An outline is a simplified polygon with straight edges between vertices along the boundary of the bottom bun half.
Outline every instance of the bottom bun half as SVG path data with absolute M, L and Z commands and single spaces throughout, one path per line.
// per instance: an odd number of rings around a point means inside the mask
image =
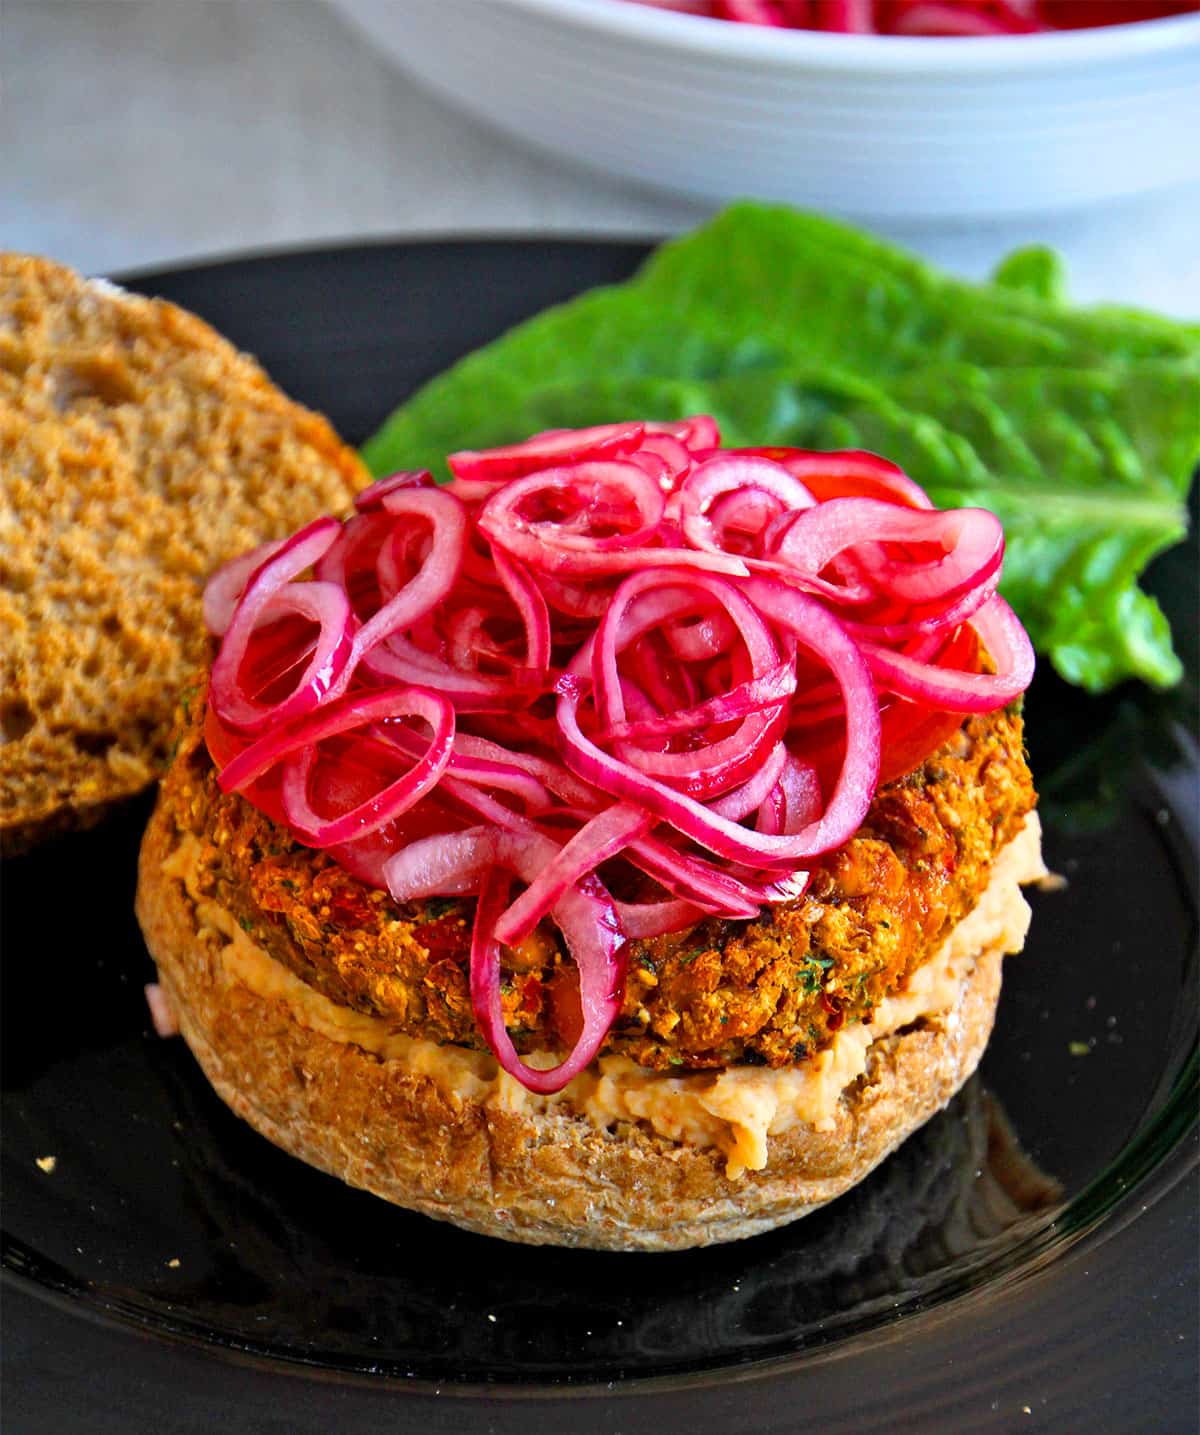
M 744 1238 L 793 1221 L 836 1198 L 858 1182 L 951 1099 L 973 1072 L 988 1041 L 999 996 L 1002 955 L 1012 944 L 999 940 L 979 952 L 951 1009 L 876 1040 L 867 1051 L 866 1070 L 845 1089 L 822 1129 L 799 1122 L 771 1136 L 766 1166 L 731 1179 L 720 1149 L 672 1141 L 639 1122 L 621 1121 L 608 1129 L 559 1105 L 538 1111 L 454 1091 L 402 1058 L 384 1056 L 304 1024 L 285 991 L 260 991 L 238 979 L 224 955 L 232 939 L 203 917 L 203 906 L 170 866 L 177 835 L 161 811 L 151 821 L 142 850 L 137 906 L 140 923 L 183 1035 L 217 1093 L 235 1113 L 286 1152 L 386 1200 L 468 1229 L 518 1242 L 623 1250 L 681 1249 Z

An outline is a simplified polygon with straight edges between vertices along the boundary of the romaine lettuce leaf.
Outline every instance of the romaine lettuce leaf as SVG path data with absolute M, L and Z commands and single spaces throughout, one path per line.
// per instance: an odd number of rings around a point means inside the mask
M 993 283 L 1004 288 L 1026 293 L 1051 303 L 1065 303 L 1067 299 L 1067 274 L 1062 259 L 1055 251 L 1039 244 L 1018 248 L 999 262 L 992 275 Z
M 955 281 L 872 237 L 826 220 L 774 207 L 739 204 L 696 233 L 666 245 L 626 284 L 595 291 L 536 317 L 456 365 L 400 408 L 364 450 L 374 472 L 421 465 L 440 471 L 446 451 L 512 441 L 539 429 L 645 416 L 713 412 L 727 443 L 871 448 L 904 465 L 940 505 L 979 505 L 997 512 L 1009 533 L 1004 586 L 1038 646 L 1066 678 L 1096 692 L 1132 675 L 1165 687 L 1180 677 L 1167 622 L 1136 580 L 1150 557 L 1184 536 L 1187 483 L 1200 454 L 1200 329 L 1141 313 L 1064 308 L 1060 270 L 1047 251 L 1020 251 L 988 287 Z

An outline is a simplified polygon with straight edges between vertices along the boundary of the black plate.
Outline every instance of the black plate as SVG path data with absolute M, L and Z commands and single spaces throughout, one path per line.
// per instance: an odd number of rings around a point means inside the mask
M 1049 862 L 1069 879 L 1064 891 L 1038 894 L 1028 951 L 1010 963 L 997 1029 L 980 1074 L 948 1109 L 848 1198 L 792 1228 L 718 1250 L 652 1257 L 530 1250 L 488 1242 L 392 1209 L 284 1157 L 225 1112 L 180 1044 L 150 1035 L 140 987 L 152 972 L 130 908 L 143 806 L 4 870 L 4 1099 L 6 1430 L 269 1430 L 527 1430 L 790 1430 L 817 1424 L 882 1431 L 901 1417 L 925 1431 L 1015 1427 L 1187 1430 L 1197 1427 L 1196 1275 L 1197 765 L 1188 700 L 1130 692 L 1091 702 L 1041 673 L 1027 703 L 1034 763 L 1044 794 Z M 507 242 L 381 246 L 279 256 L 141 277 L 135 286 L 187 305 L 261 358 L 280 384 L 360 441 L 416 383 L 532 310 L 630 272 L 645 250 L 620 244 Z M 1185 638 L 1196 632 L 1195 555 L 1186 549 L 1159 564 L 1152 579 Z

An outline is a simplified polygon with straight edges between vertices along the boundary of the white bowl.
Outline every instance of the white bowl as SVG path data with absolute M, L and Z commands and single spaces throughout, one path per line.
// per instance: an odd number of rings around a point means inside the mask
M 985 39 L 906 38 L 812 33 L 734 24 L 612 0 L 333 0 L 391 56 L 445 100 L 528 142 L 624 177 L 712 200 L 754 196 L 868 218 L 1024 215 L 1178 184 L 1200 175 L 1200 14 L 1080 31 Z

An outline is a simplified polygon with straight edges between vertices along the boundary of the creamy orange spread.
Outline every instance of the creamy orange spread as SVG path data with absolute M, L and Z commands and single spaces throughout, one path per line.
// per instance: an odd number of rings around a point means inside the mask
M 164 864 L 164 874 L 182 880 L 195 906 L 199 925 L 219 935 L 226 981 L 244 985 L 260 998 L 286 1002 L 298 1024 L 328 1039 L 355 1044 L 383 1060 L 401 1062 L 410 1072 L 430 1078 L 449 1096 L 512 1112 L 532 1114 L 561 1109 L 606 1129 L 620 1122 L 643 1122 L 667 1140 L 701 1147 L 716 1146 L 725 1155 L 729 1178 L 766 1167 L 769 1139 L 800 1123 L 818 1130 L 832 1129 L 841 1093 L 866 1071 L 870 1044 L 922 1018 L 941 1015 L 953 1023 L 965 980 L 982 950 L 998 947 L 1010 954 L 1022 948 L 1031 916 L 1019 886 L 1045 877 L 1036 813 L 1031 815 L 1016 838 L 1000 853 L 976 908 L 959 923 L 938 953 L 912 974 L 906 989 L 880 1002 L 870 1022 L 846 1027 L 820 1054 L 791 1068 L 744 1067 L 679 1076 L 650 1072 L 619 1055 L 603 1055 L 559 1093 L 549 1097 L 533 1094 L 502 1069 L 490 1053 L 439 1044 L 395 1032 L 385 1020 L 338 1005 L 309 986 L 250 939 L 227 908 L 202 895 L 199 882 L 201 845 L 189 834 Z M 528 1059 L 535 1066 L 553 1066 L 554 1056 L 536 1055 Z

